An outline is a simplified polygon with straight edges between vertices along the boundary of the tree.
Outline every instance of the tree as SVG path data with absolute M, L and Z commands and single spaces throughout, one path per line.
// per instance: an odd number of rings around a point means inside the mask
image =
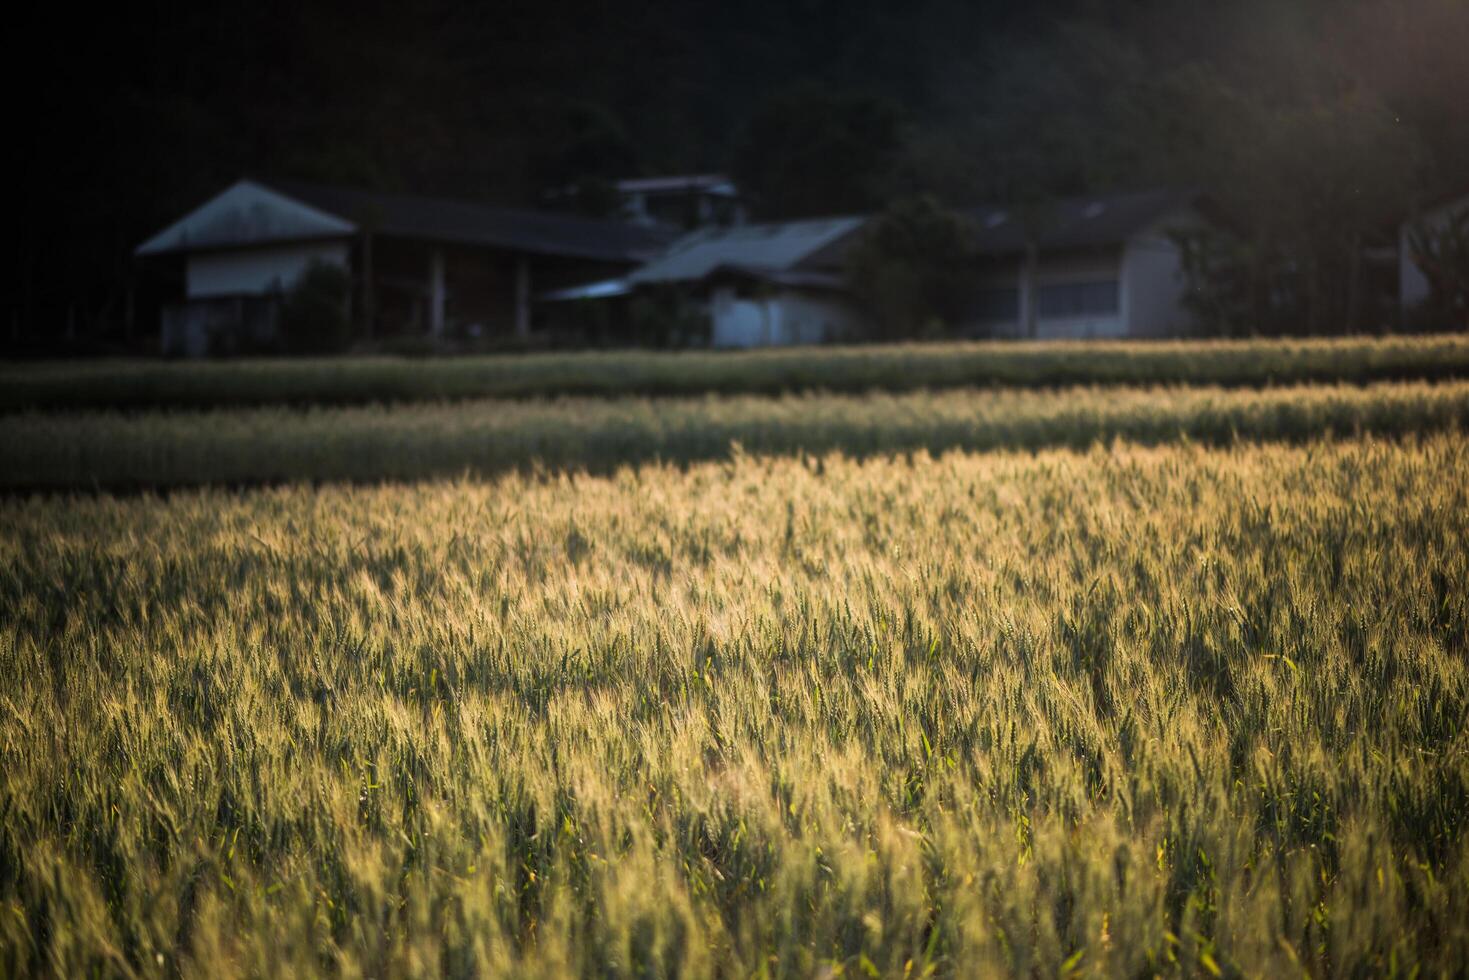
M 745 129 L 734 157 L 735 175 L 760 212 L 770 217 L 791 218 L 867 211 L 887 200 L 893 187 L 903 136 L 903 114 L 896 102 L 880 97 L 831 90 L 809 83 L 776 95 L 760 107 Z
M 932 197 L 920 197 L 897 201 L 866 227 L 849 260 L 850 287 L 876 321 L 883 336 L 890 339 L 918 337 L 938 325 L 955 323 L 962 315 L 969 297 L 977 255 L 973 230 L 965 218 L 940 206 Z
M 1413 316 L 1431 326 L 1452 325 L 1457 328 L 1469 328 L 1469 206 L 1452 211 L 1440 221 L 1418 223 L 1409 231 L 1409 248 L 1412 259 L 1427 279 L 1430 291 L 1422 309 L 1413 312 Z
M 282 298 L 279 317 L 280 331 L 287 349 L 294 353 L 337 353 L 346 349 L 352 337 L 348 312 L 348 296 L 350 281 L 347 271 L 339 265 L 317 259 L 310 262 Z

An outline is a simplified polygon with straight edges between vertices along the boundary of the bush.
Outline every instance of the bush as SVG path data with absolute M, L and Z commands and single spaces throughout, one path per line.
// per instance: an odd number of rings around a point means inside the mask
M 966 301 L 971 293 L 977 255 L 972 229 L 964 217 L 946 210 L 929 197 L 897 202 L 866 228 L 851 261 L 850 281 L 853 291 L 876 322 L 882 337 L 889 339 L 928 337 L 943 333 L 944 328 L 935 324 L 953 324 L 963 316 Z
M 286 349 L 294 353 L 336 353 L 345 350 L 351 340 L 351 327 L 348 316 L 348 301 L 350 278 L 347 270 L 339 265 L 313 259 L 282 298 L 279 325 Z
M 1441 223 L 1420 222 L 1409 231 L 1409 247 L 1412 260 L 1422 271 L 1429 284 L 1430 294 L 1418 308 L 1410 312 L 1410 323 L 1434 329 L 1461 329 L 1469 327 L 1469 206 L 1449 214 Z
M 629 316 L 634 343 L 657 348 L 682 348 L 707 346 L 710 342 L 712 325 L 708 314 L 683 290 L 676 286 L 662 286 L 642 289 L 630 304 Z

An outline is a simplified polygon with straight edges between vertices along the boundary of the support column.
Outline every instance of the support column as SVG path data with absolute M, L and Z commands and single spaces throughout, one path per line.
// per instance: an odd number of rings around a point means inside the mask
M 530 329 L 530 272 L 528 260 L 521 256 L 516 262 L 515 279 L 515 330 L 518 338 L 525 339 L 529 337 Z
M 437 248 L 432 250 L 430 257 L 429 284 L 429 335 L 435 339 L 441 338 L 444 332 L 445 318 L 445 266 L 443 250 Z
M 361 313 L 365 334 L 369 339 L 375 335 L 373 248 L 372 233 L 364 232 L 362 240 L 362 261 L 361 265 L 362 293 Z
M 1020 337 L 1027 339 L 1034 339 L 1037 332 L 1037 318 L 1035 280 L 1035 269 L 1037 262 L 1036 247 L 1028 242 L 1021 263 L 1018 284 L 1018 292 L 1020 323 Z

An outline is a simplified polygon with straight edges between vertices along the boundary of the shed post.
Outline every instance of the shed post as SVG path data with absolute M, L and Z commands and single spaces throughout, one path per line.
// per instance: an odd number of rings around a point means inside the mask
M 1032 339 L 1036 337 L 1038 316 L 1036 300 L 1035 273 L 1037 262 L 1037 250 L 1033 241 L 1027 243 L 1025 253 L 1020 264 L 1018 286 L 1020 334 L 1023 338 Z
M 430 256 L 429 295 L 429 335 L 436 339 L 441 338 L 444 330 L 445 320 L 445 265 L 443 250 L 435 247 Z
M 515 329 L 517 337 L 521 339 L 528 338 L 530 331 L 530 273 L 528 260 L 522 256 L 516 261 L 515 292 Z
M 374 302 L 372 235 L 370 231 L 363 234 L 361 256 L 362 297 L 361 312 L 365 335 L 369 338 L 374 336 L 375 319 Z

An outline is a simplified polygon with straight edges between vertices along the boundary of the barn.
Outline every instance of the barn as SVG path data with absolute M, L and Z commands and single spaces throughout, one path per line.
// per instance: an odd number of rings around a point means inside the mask
M 848 293 L 844 268 L 845 255 L 866 220 L 857 216 L 833 218 L 698 230 L 678 240 L 664 254 L 633 272 L 626 280 L 631 289 L 677 288 L 686 292 L 708 314 L 711 345 L 719 348 L 822 343 L 862 338 L 869 327 Z
M 136 248 L 138 256 L 150 262 L 181 264 L 184 295 L 163 310 L 161 336 L 164 353 L 189 356 L 269 350 L 282 345 L 278 317 L 282 296 L 314 262 L 340 267 L 349 274 L 348 313 L 357 337 L 367 340 L 418 339 L 435 346 L 526 342 L 538 327 L 534 294 L 623 274 L 661 251 L 670 236 L 656 227 L 495 207 L 468 201 L 389 194 L 295 181 L 240 179 Z
M 993 206 L 969 209 L 981 255 L 973 302 L 962 330 L 974 336 L 1033 337 L 1038 339 L 1166 337 L 1189 333 L 1193 322 L 1183 303 L 1184 287 L 1180 250 L 1172 233 L 1198 227 L 1205 221 L 1198 193 L 1163 189 L 1132 193 L 1061 198 L 1025 211 L 1011 207 Z

